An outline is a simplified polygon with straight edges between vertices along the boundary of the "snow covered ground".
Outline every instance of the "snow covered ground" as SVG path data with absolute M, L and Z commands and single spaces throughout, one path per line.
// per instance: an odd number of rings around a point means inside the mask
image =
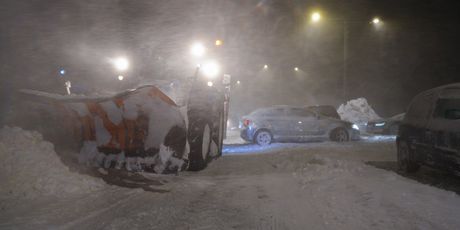
M 359 142 L 337 143 L 330 142 L 295 144 L 277 144 L 264 150 L 249 144 L 238 143 L 235 137 L 232 141 L 238 144 L 226 145 L 226 155 L 211 163 L 208 168 L 200 172 L 183 172 L 180 176 L 146 174 L 138 175 L 151 182 L 152 191 L 108 186 L 90 193 L 56 198 L 40 198 L 20 203 L 13 207 L 0 209 L 0 229 L 186 229 L 460 229 L 460 197 L 454 192 L 418 182 L 418 178 L 427 176 L 424 170 L 409 179 L 394 172 L 395 151 L 394 138 L 368 138 Z M 238 149 L 245 147 L 255 154 L 241 154 Z M 378 168 L 372 165 L 382 165 Z

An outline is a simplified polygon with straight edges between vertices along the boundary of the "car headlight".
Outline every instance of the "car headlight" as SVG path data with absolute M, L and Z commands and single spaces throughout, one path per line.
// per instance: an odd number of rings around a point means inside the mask
M 380 127 L 385 126 L 385 122 L 380 122 L 382 123 L 376 123 L 375 126 Z
M 353 124 L 352 127 L 353 129 L 358 130 L 359 130 L 359 126 L 357 124 Z

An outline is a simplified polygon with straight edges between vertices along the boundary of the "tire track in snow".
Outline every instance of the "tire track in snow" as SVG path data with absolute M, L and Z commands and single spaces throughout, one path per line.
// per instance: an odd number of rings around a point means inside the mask
M 68 223 L 64 225 L 57 227 L 57 229 L 62 230 L 71 229 L 75 227 L 78 229 L 78 225 L 82 223 L 86 222 L 91 219 L 95 218 L 102 215 L 106 212 L 115 209 L 116 207 L 128 202 L 130 200 L 134 197 L 139 195 L 141 193 L 137 190 L 133 192 L 129 192 L 131 194 L 122 199 L 106 207 L 93 211 L 86 215 Z

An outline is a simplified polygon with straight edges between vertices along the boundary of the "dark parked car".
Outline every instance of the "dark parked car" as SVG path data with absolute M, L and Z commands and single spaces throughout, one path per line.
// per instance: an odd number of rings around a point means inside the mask
M 452 172 L 458 174 L 460 173 L 460 83 L 459 83 L 439 87 L 426 91 L 416 96 L 411 103 L 404 119 L 400 126 L 397 139 L 398 152 L 397 152 L 399 168 L 407 172 L 413 172 L 417 171 L 420 165 L 424 165 Z
M 405 113 L 401 113 L 401 114 L 396 115 L 389 118 L 384 118 L 376 120 L 369 121 L 366 125 L 366 131 L 369 133 L 377 134 L 390 135 L 396 135 L 398 132 L 399 126 L 403 119 L 404 119 Z
M 341 119 L 335 108 L 335 107 L 328 105 L 318 105 L 314 106 L 308 106 L 307 108 L 319 114 L 324 116 L 333 118 L 341 120 L 339 119 Z
M 357 126 L 351 123 L 337 119 L 324 116 L 304 107 L 284 106 L 275 106 L 266 108 L 259 109 L 244 117 L 241 122 L 241 136 L 244 140 L 262 145 L 267 145 L 274 141 L 283 142 L 294 142 L 307 141 L 326 140 L 328 139 L 339 142 L 357 139 L 359 139 L 359 131 Z

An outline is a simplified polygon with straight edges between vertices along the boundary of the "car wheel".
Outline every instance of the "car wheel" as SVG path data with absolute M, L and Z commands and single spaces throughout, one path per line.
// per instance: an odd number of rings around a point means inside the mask
M 195 129 L 191 133 L 189 137 L 190 150 L 189 161 L 189 171 L 198 171 L 204 169 L 207 165 L 209 157 L 210 147 L 212 134 L 210 129 L 209 124 L 205 123 Z
M 337 128 L 331 132 L 330 138 L 332 141 L 339 142 L 344 142 L 349 140 L 349 136 L 347 131 L 345 129 L 341 128 Z
M 403 141 L 398 142 L 397 154 L 398 166 L 399 170 L 400 170 L 407 173 L 412 173 L 416 172 L 419 168 L 420 166 L 416 163 L 414 161 L 411 156 L 411 151 L 407 143 Z
M 272 141 L 272 135 L 269 131 L 265 130 L 261 130 L 257 132 L 254 137 L 255 137 L 254 140 L 256 144 L 263 146 L 270 145 Z

